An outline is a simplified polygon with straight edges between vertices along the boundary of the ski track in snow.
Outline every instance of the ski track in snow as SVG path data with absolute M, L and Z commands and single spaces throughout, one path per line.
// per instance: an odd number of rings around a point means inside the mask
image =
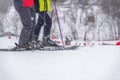
M 120 52 L 120 47 L 114 46 L 94 46 L 92 47 L 80 47 L 80 48 L 76 50 L 64 51 L 31 51 L 13 52 L 0 52 L 0 80 L 120 80 L 120 55 L 119 50 Z M 13 45 L 14 41 L 16 41 L 16 39 L 9 40 L 6 36 L 5 38 L 0 38 L 0 48 Z M 5 43 L 3 42 L 6 41 Z

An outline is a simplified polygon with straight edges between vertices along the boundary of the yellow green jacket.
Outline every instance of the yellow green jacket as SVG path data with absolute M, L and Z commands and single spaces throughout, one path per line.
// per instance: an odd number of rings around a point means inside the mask
M 39 0 L 39 10 L 40 12 L 45 11 L 50 11 L 50 0 Z

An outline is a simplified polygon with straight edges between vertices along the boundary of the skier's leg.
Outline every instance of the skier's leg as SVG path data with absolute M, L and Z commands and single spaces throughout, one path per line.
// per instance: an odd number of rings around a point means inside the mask
M 42 14 L 45 18 L 44 19 L 46 20 L 44 20 L 46 24 L 44 27 L 43 40 L 43 44 L 46 46 L 57 46 L 55 42 L 50 39 L 50 32 L 52 24 L 52 20 L 48 14 L 47 12 L 46 12 Z
M 40 33 L 41 28 L 44 24 L 44 21 L 42 15 L 41 17 L 41 13 L 39 13 L 39 15 L 37 23 L 34 29 L 34 36 L 36 39 L 37 41 Z
M 32 41 L 34 38 L 34 32 L 36 21 L 36 15 L 35 8 L 33 6 L 31 9 L 30 7 L 31 17 L 31 21 L 32 19 L 31 25 L 33 26 L 31 35 L 30 40 Z
M 45 21 L 46 24 L 44 26 L 44 31 L 43 35 L 45 36 L 50 35 L 51 25 L 52 27 L 52 21 L 50 17 L 47 12 L 39 12 L 39 16 L 36 29 L 37 29 L 36 32 L 37 35 L 39 30 L 38 29 L 42 27 L 44 23 L 44 21 Z M 44 13 L 45 13 L 45 14 L 44 15 Z M 44 19 L 45 19 L 45 20 L 44 20 Z
M 48 14 L 49 13 L 45 12 L 45 19 L 46 25 L 44 27 L 44 36 L 49 36 L 50 34 L 50 32 L 52 24 L 52 20 Z
M 33 27 L 32 23 L 33 25 L 32 21 L 33 21 L 31 17 L 31 13 L 30 8 L 26 8 L 20 7 L 22 8 L 16 8 L 18 13 L 19 13 L 21 21 L 23 25 L 23 28 L 20 35 L 19 42 L 20 47 L 21 46 L 29 42 L 30 40 L 31 34 Z

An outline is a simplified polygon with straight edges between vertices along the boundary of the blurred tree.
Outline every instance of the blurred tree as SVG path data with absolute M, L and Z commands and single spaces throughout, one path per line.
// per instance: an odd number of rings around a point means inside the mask
M 3 14 L 7 12 L 8 7 L 12 4 L 12 0 L 0 0 L 0 13 L 4 13 Z
M 8 7 L 12 4 L 12 0 L 0 0 L 0 33 L 1 35 L 4 31 L 3 24 L 3 19 L 8 10 Z
M 101 2 L 102 10 L 113 18 L 114 21 L 114 18 L 117 22 L 118 30 L 119 37 L 120 35 L 120 0 L 101 0 Z

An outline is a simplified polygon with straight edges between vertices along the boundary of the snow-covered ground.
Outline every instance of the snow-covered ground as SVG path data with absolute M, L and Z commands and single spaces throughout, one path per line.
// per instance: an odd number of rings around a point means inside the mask
M 89 47 L 80 47 L 80 48 L 76 50 L 64 51 L 34 51 L 12 52 L 0 52 L 0 80 L 120 80 L 120 46 L 112 46 L 114 45 L 105 46 L 95 45 L 97 46 Z M 5 38 L 0 38 L 0 48 L 4 48 L 8 46 L 10 46 L 9 47 L 14 45 L 14 42 L 17 42 L 17 39 L 12 37 L 10 40 L 8 37 L 3 37 Z

